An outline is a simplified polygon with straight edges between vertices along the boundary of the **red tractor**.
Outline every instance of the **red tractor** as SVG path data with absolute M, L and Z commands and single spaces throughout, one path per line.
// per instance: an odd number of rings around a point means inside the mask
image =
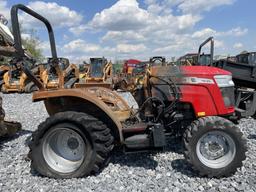
M 33 133 L 31 142 L 29 144 L 30 151 L 28 156 L 31 160 L 31 167 L 44 176 L 59 178 L 83 177 L 100 171 L 107 163 L 114 146 L 120 146 L 127 152 L 136 152 L 155 149 L 162 149 L 166 146 L 168 136 L 179 136 L 183 138 L 184 148 L 184 156 L 194 169 L 204 176 L 215 177 L 229 176 L 242 166 L 242 162 L 245 158 L 246 142 L 239 128 L 235 125 L 237 121 L 234 105 L 234 84 L 230 73 L 218 68 L 199 66 L 155 66 L 145 69 L 145 74 L 143 78 L 143 84 L 139 84 L 134 93 L 140 108 L 136 110 L 128 105 L 128 102 L 115 91 L 95 85 L 91 87 L 67 89 L 63 88 L 53 89 L 46 89 L 27 67 L 30 61 L 25 58 L 21 43 L 21 37 L 18 19 L 18 10 L 22 10 L 43 22 L 47 27 L 49 34 L 53 59 L 49 59 L 49 65 L 58 69 L 60 64 L 56 50 L 53 31 L 49 21 L 23 5 L 17 5 L 12 8 L 12 25 L 14 33 L 15 45 L 17 52 L 17 58 L 27 76 L 38 86 L 39 90 L 33 94 L 33 101 L 44 101 L 46 109 L 50 115 L 45 122 L 41 123 L 38 129 Z
M 133 69 L 140 63 L 141 63 L 141 61 L 133 59 L 130 59 L 126 61 L 123 66 L 123 73 L 127 74 L 131 74 Z

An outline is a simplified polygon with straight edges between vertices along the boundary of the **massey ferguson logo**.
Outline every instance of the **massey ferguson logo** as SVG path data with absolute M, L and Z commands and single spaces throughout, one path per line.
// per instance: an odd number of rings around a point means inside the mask
M 190 77 L 185 77 L 182 79 L 182 83 L 197 84 L 214 84 L 214 81 L 211 79 L 206 78 Z

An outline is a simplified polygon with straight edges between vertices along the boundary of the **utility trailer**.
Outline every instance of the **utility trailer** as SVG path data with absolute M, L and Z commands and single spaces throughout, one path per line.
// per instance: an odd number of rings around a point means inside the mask
M 235 59 L 229 59 L 229 58 L 216 61 L 212 65 L 219 68 L 225 69 L 231 72 L 232 72 L 233 78 L 234 81 L 237 86 L 242 87 L 246 87 L 255 89 L 256 87 L 256 66 L 255 62 L 256 62 L 255 52 L 252 52 L 248 53 L 243 53 L 236 56 Z

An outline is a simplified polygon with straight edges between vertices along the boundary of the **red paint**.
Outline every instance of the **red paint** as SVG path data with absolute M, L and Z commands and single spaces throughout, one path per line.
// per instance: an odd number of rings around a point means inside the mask
M 132 59 L 128 60 L 124 63 L 123 68 L 123 73 L 127 73 L 128 72 L 128 68 L 131 68 L 129 67 L 134 68 L 135 68 L 137 64 L 141 63 L 141 61 L 139 60 Z
M 183 74 L 188 77 L 206 78 L 211 79 L 216 83 L 214 84 L 188 84 L 180 85 L 182 95 L 181 102 L 189 103 L 193 106 L 196 116 L 200 112 L 205 112 L 205 116 L 210 116 L 225 115 L 233 113 L 235 111 L 234 107 L 227 107 L 225 106 L 221 92 L 214 79 L 214 75 L 231 75 L 231 73 L 227 71 L 218 68 L 201 66 L 182 66 L 181 69 Z
M 231 73 L 225 70 L 218 68 L 214 67 L 202 66 L 181 66 L 180 69 L 182 70 L 183 74 L 191 76 L 194 75 L 200 75 L 200 77 L 207 77 L 217 75 L 231 75 Z

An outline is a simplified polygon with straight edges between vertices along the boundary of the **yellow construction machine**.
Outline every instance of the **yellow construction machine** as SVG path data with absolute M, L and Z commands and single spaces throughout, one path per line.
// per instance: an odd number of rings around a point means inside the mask
M 74 87 L 77 88 L 87 87 L 98 86 L 102 87 L 111 88 L 112 87 L 112 83 L 113 69 L 111 61 L 109 61 L 105 58 L 104 57 L 102 58 L 90 58 L 90 65 L 86 64 L 84 65 L 84 69 L 82 73 L 80 75 L 79 82 L 77 83 L 75 83 Z

